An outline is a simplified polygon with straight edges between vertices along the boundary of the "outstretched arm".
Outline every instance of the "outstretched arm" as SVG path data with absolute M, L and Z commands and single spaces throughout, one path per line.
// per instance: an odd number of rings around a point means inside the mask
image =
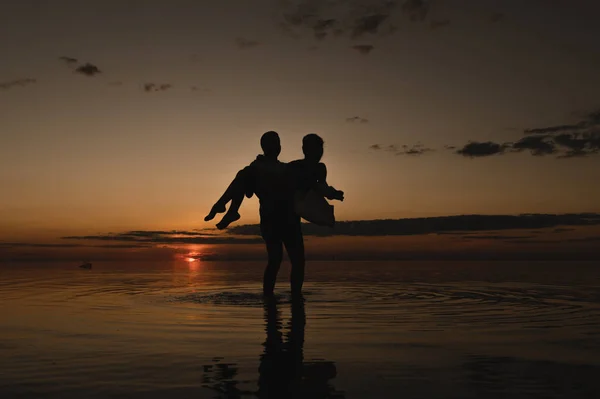
M 329 199 L 334 199 L 338 200 L 343 201 L 344 197 L 343 191 L 338 190 L 333 187 L 328 185 L 326 180 L 327 178 L 327 170 L 325 164 L 321 163 L 317 166 L 319 167 L 318 174 L 317 183 L 315 188 L 325 197 Z

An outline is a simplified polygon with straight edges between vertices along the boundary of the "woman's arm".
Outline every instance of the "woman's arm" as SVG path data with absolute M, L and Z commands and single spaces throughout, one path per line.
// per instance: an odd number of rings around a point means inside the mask
M 335 199 L 343 201 L 343 192 L 335 189 L 334 187 L 328 185 L 326 180 L 327 176 L 327 169 L 325 163 L 319 163 L 317 173 L 317 182 L 316 187 L 319 192 L 325 197 L 329 199 Z

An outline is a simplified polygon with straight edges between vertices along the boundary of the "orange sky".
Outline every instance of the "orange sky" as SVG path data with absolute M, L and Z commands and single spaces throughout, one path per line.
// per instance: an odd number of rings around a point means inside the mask
M 55 242 L 59 237 L 136 230 L 202 229 L 213 226 L 201 220 L 235 173 L 259 153 L 259 137 L 265 130 L 278 130 L 282 140 L 282 161 L 301 158 L 301 137 L 315 131 L 326 140 L 325 155 L 330 184 L 345 191 L 346 201 L 335 206 L 338 221 L 473 214 L 600 212 L 600 167 L 598 154 L 557 159 L 557 154 L 533 157 L 529 151 L 500 153 L 492 156 L 468 157 L 456 152 L 471 141 L 513 143 L 523 138 L 525 130 L 580 123 L 600 107 L 598 95 L 600 51 L 593 38 L 599 35 L 594 4 L 548 4 L 482 1 L 457 7 L 433 1 L 428 9 L 385 8 L 382 1 L 368 3 L 387 16 L 375 30 L 360 25 L 360 15 L 348 5 L 335 9 L 317 4 L 313 11 L 343 27 L 319 40 L 311 22 L 290 24 L 302 9 L 286 8 L 276 1 L 189 2 L 134 2 L 126 6 L 105 3 L 91 6 L 70 0 L 56 5 L 27 1 L 0 4 L 0 46 L 3 50 L 0 77 L 0 242 Z M 242 205 L 242 223 L 256 223 L 258 204 L 255 197 Z M 84 73 L 76 69 L 89 62 L 101 72 Z M 374 46 L 364 55 L 351 46 Z M 412 148 L 420 151 L 411 155 L 402 152 Z

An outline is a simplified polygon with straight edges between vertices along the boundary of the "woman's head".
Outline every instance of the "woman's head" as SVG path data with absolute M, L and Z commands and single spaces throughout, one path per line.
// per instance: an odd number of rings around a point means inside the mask
M 323 156 L 324 148 L 324 142 L 322 138 L 315 133 L 311 133 L 303 137 L 303 142 L 302 148 L 305 158 L 312 161 L 319 162 Z

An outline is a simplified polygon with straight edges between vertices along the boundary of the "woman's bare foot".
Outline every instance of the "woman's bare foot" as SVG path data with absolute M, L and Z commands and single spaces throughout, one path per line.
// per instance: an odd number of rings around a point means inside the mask
M 209 221 L 213 219 L 216 215 L 218 213 L 222 213 L 226 211 L 226 207 L 222 204 L 216 203 L 211 209 L 211 210 L 208 215 L 204 218 L 205 221 Z
M 240 219 L 240 216 L 238 212 L 227 212 L 223 217 L 221 221 L 216 225 L 219 230 L 222 230 L 226 228 L 232 223 Z

